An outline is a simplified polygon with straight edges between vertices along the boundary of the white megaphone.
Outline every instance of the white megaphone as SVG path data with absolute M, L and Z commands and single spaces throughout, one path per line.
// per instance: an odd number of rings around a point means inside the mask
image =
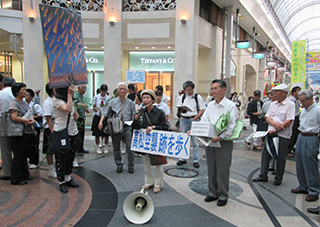
M 132 193 L 125 199 L 123 207 L 123 211 L 125 216 L 128 220 L 129 221 L 134 224 L 143 224 L 147 222 L 152 218 L 154 211 L 154 207 L 153 203 L 151 199 L 147 194 L 148 193 L 143 191 L 145 190 L 143 189 L 139 192 L 134 192 Z

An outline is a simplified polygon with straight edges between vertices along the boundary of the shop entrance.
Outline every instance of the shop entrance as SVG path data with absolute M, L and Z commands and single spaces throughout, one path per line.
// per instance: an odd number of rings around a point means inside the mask
M 174 107 L 174 72 L 146 72 L 146 77 L 145 84 L 137 84 L 138 88 L 138 90 L 147 89 L 155 90 L 155 86 L 159 85 L 163 86 L 163 90 L 164 94 L 168 97 L 168 104 L 170 111 L 172 111 Z

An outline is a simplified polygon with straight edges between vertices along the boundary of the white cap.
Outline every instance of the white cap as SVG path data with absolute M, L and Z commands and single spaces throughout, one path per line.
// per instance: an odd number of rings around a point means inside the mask
M 278 85 L 274 87 L 271 89 L 272 91 L 277 90 L 281 90 L 287 92 L 289 92 L 289 86 L 285 84 L 281 84 L 279 85 Z

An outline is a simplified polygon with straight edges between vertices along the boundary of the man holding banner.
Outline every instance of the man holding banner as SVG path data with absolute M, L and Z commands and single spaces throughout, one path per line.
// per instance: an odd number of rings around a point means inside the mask
M 227 204 L 228 196 L 229 185 L 230 169 L 232 159 L 233 141 L 229 141 L 225 140 L 225 139 L 230 137 L 236 124 L 236 120 L 238 115 L 238 111 L 236 105 L 225 97 L 226 87 L 226 82 L 222 80 L 217 79 L 212 81 L 210 91 L 212 91 L 214 101 L 210 102 L 207 107 L 202 117 L 201 122 L 210 122 L 215 125 L 220 117 L 230 111 L 230 121 L 228 125 L 224 131 L 219 135 L 211 139 L 213 143 L 220 142 L 220 147 L 212 147 L 210 146 L 206 147 L 206 151 L 208 174 L 209 191 L 209 195 L 205 198 L 205 202 L 211 202 L 218 199 L 217 206 L 224 206 Z

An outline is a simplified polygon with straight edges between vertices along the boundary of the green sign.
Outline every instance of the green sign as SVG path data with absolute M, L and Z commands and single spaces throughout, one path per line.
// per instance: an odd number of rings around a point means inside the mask
M 104 52 L 102 51 L 85 51 L 87 67 L 87 70 L 90 71 L 94 70 L 95 71 L 104 71 Z
M 291 74 L 291 87 L 298 86 L 299 86 L 303 89 L 305 88 L 306 74 L 306 40 L 302 40 L 300 41 L 296 41 L 292 42 L 292 53 Z
M 129 66 L 130 70 L 136 70 L 155 71 L 174 71 L 175 65 L 175 54 L 174 50 L 169 52 L 130 52 L 129 55 Z

